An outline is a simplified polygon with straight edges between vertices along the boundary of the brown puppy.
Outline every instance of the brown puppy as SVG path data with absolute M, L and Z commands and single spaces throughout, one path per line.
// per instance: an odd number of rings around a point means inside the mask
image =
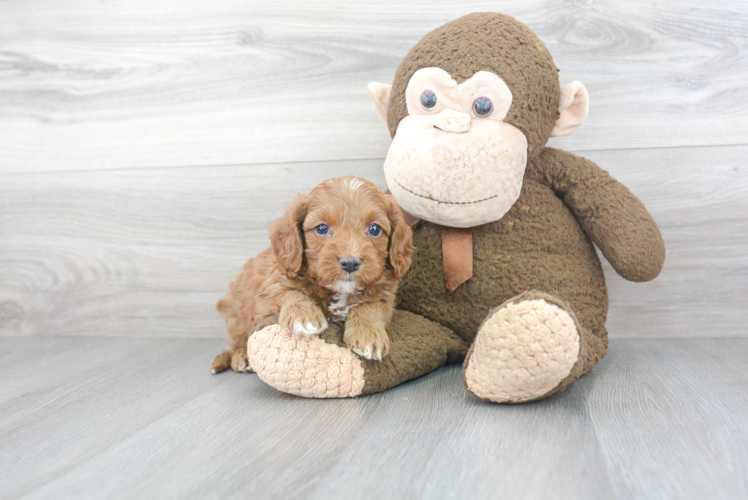
M 386 332 L 390 321 L 399 279 L 405 275 L 411 263 L 412 235 L 394 198 L 381 192 L 373 183 L 359 177 L 347 176 L 325 181 L 314 188 L 308 196 L 299 196 L 282 218 L 274 222 L 271 229 L 271 247 L 248 261 L 239 275 L 230 285 L 228 294 L 218 302 L 217 309 L 226 318 L 228 343 L 232 347 L 216 357 L 213 363 L 213 373 L 221 372 L 229 366 L 236 371 L 251 371 L 247 358 L 247 340 L 252 333 L 270 324 L 279 323 L 283 328 L 300 335 L 319 334 L 327 328 L 328 320 L 345 322 L 344 343 L 363 358 L 380 360 L 388 353 L 390 342 Z

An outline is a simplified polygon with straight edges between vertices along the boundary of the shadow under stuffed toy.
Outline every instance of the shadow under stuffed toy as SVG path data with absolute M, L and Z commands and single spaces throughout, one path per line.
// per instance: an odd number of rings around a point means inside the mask
M 400 285 L 399 306 L 390 327 L 391 351 L 382 361 L 364 360 L 343 346 L 341 326 L 333 325 L 319 336 L 297 336 L 272 325 L 250 336 L 247 353 L 252 367 L 265 382 L 282 391 L 307 397 L 351 397 L 381 391 L 429 372 L 446 363 L 463 361 L 466 390 L 487 401 L 515 403 L 541 399 L 561 390 L 596 365 L 605 354 L 608 342 L 605 326 L 609 297 L 594 241 L 619 275 L 634 282 L 655 279 L 664 264 L 665 248 L 659 229 L 641 202 L 629 190 L 589 160 L 544 145 L 551 136 L 569 135 L 586 119 L 588 105 L 587 90 L 577 81 L 560 88 L 557 69 L 546 47 L 529 28 L 507 15 L 479 12 L 452 21 L 426 35 L 408 54 L 399 66 L 392 86 L 374 83 L 368 87 L 376 109 L 394 137 L 384 167 L 388 187 L 413 224 L 415 250 L 412 267 Z

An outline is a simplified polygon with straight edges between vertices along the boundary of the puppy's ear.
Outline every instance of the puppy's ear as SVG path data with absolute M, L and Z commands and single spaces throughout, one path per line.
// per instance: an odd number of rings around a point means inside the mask
M 302 268 L 304 249 L 302 225 L 307 211 L 307 197 L 299 195 L 295 201 L 289 206 L 284 216 L 272 223 L 271 230 L 271 243 L 280 271 L 290 276 L 296 276 Z
M 388 213 L 391 225 L 391 232 L 389 244 L 389 262 L 397 278 L 402 278 L 406 274 L 411 264 L 411 257 L 414 249 L 411 228 L 406 224 L 401 210 L 394 197 L 390 195 L 386 195 L 388 202 Z

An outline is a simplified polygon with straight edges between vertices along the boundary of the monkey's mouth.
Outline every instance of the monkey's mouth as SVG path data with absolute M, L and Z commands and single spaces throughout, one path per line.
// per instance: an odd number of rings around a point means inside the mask
M 417 193 L 410 189 L 404 186 L 393 176 L 393 179 L 399 187 L 415 196 L 428 200 L 436 202 L 441 204 L 458 205 L 466 205 L 479 203 L 494 199 L 500 196 L 500 194 L 496 194 L 491 196 L 476 200 L 459 202 L 445 201 L 439 200 L 429 196 L 427 196 Z

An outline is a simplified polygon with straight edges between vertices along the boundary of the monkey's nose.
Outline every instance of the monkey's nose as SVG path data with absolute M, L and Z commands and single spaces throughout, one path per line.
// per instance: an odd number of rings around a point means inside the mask
M 360 259 L 351 257 L 344 257 L 338 260 L 343 270 L 348 273 L 353 273 L 358 270 L 361 263 Z
M 449 133 L 462 133 L 466 132 L 470 129 L 471 121 L 470 115 L 446 108 L 436 115 L 433 124 L 434 127 Z

